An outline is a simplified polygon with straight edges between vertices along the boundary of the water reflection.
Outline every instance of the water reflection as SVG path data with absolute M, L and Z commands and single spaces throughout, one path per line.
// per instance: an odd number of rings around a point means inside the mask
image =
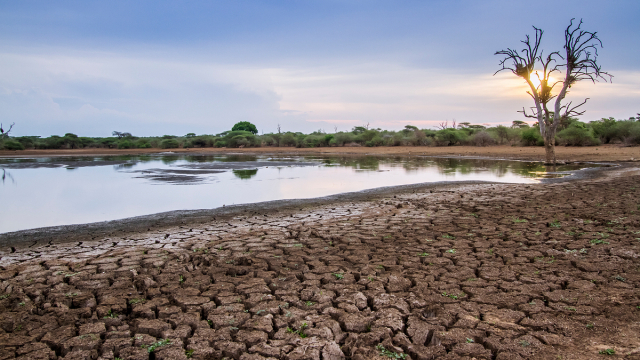
M 204 155 L 157 154 L 153 155 L 128 155 L 93 157 L 61 157 L 26 159 L 0 159 L 3 185 L 12 182 L 15 186 L 0 186 L 0 197 L 4 206 L 0 207 L 0 233 L 39 227 L 112 220 L 173 210 L 208 209 L 227 205 L 286 199 L 311 198 L 381 187 L 441 181 L 477 180 L 519 183 L 533 183 L 543 178 L 564 176 L 588 165 L 580 164 L 546 167 L 539 163 L 458 158 L 357 156 L 340 155 L 295 157 L 288 156 Z M 124 207 L 122 199 L 127 199 Z
M 250 179 L 256 175 L 257 175 L 258 169 L 254 169 L 250 170 L 232 170 L 233 174 L 237 177 L 243 180 L 246 180 Z

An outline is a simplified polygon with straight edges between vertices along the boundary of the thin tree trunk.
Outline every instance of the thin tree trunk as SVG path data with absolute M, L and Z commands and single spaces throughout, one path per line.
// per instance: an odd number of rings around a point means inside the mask
M 552 131 L 547 131 L 547 135 L 545 138 L 545 153 L 546 151 L 545 165 L 556 165 L 555 144 L 555 136 L 549 136 L 551 132 Z

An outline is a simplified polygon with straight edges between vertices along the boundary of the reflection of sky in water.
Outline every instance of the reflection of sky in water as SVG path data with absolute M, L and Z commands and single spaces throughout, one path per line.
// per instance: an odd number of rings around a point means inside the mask
M 227 205 L 296 198 L 310 198 L 379 187 L 441 181 L 478 180 L 523 183 L 536 182 L 533 172 L 546 170 L 538 164 L 481 160 L 382 158 L 329 158 L 311 157 L 293 159 L 305 162 L 306 166 L 288 166 L 280 159 L 271 159 L 267 157 L 249 158 L 251 166 L 243 167 L 242 158 L 236 158 L 235 162 L 219 157 L 163 159 L 159 157 L 128 158 L 126 164 L 99 166 L 86 166 L 87 158 L 82 159 L 84 166 L 75 166 L 67 160 L 66 168 L 16 168 L 10 160 L 3 159 L 0 166 L 7 166 L 5 179 L 0 188 L 2 203 L 0 210 L 0 232 L 67 224 L 75 224 L 118 219 L 173 210 L 209 209 Z M 201 170 L 221 164 L 230 168 L 211 171 Z M 180 181 L 182 176 L 190 177 L 189 181 Z M 198 165 L 191 169 L 190 164 Z

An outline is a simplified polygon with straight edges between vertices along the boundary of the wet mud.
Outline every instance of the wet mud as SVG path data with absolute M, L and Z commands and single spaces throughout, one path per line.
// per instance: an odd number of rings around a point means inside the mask
M 416 187 L 377 196 L 267 211 L 247 206 L 218 219 L 84 241 L 37 242 L 31 246 L 2 248 L 0 259 L 0 359 L 297 359 L 584 359 L 640 357 L 640 241 L 640 172 L 630 167 L 608 172 L 606 176 L 530 185 L 492 184 L 469 184 L 432 188 Z

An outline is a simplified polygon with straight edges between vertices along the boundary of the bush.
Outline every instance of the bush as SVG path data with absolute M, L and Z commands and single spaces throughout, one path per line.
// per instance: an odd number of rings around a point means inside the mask
M 173 139 L 165 139 L 160 142 L 160 148 L 165 149 L 174 148 L 178 148 L 179 146 L 179 144 L 177 140 Z
M 445 146 L 454 145 L 463 141 L 467 139 L 467 135 L 464 131 L 449 128 L 438 131 L 435 137 L 436 142 L 438 145 Z
M 118 149 L 129 149 L 133 147 L 130 141 L 129 140 L 126 140 L 118 142 Z
M 496 143 L 496 142 L 487 131 L 480 131 L 472 136 L 470 141 L 476 146 L 483 146 L 492 145 Z
M 284 134 L 283 134 L 280 140 L 280 146 L 296 146 L 296 141 L 295 137 L 293 133 L 288 132 Z
M 560 144 L 570 146 L 583 146 L 596 145 L 600 144 L 600 141 L 594 137 L 592 129 L 586 127 L 585 124 L 578 122 L 574 122 L 565 129 L 557 133 L 557 137 Z
M 334 135 L 334 138 L 336 146 L 343 146 L 346 144 L 352 143 L 354 141 L 355 137 L 353 133 L 347 133 L 341 132 Z
M 10 140 L 6 140 L 3 145 L 4 149 L 9 150 L 23 150 L 26 148 L 20 142 L 12 139 L 8 139 Z
M 541 135 L 538 127 L 532 127 L 523 130 L 521 134 L 521 139 L 524 145 L 529 146 L 544 146 L 544 140 Z

